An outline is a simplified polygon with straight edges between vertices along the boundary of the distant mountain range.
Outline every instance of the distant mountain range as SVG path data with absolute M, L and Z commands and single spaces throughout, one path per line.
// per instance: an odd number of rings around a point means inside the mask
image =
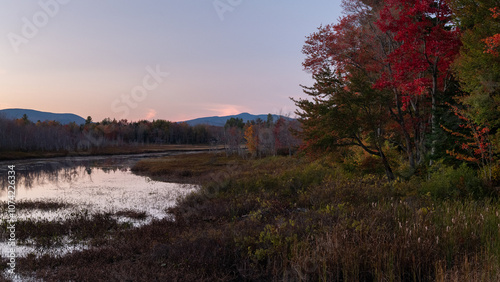
M 267 121 L 268 114 L 256 115 L 246 113 L 242 113 L 237 115 L 221 116 L 206 117 L 189 120 L 185 121 L 188 125 L 192 126 L 197 125 L 204 124 L 216 126 L 224 126 L 226 123 L 226 121 L 232 118 L 241 118 L 244 123 L 255 120 L 260 119 L 264 121 Z M 278 120 L 282 116 L 276 115 L 272 115 L 274 121 Z M 291 118 L 284 117 L 284 118 L 291 119 Z
M 62 124 L 68 124 L 74 122 L 79 125 L 85 123 L 85 119 L 77 115 L 67 113 L 63 114 L 46 112 L 39 111 L 26 109 L 5 109 L 0 111 L 0 117 L 3 116 L 9 119 L 17 119 L 22 118 L 25 113 L 29 120 L 36 123 L 38 121 L 52 121 L 54 120 L 59 122 Z
M 50 121 L 54 120 L 59 122 L 62 124 L 67 124 L 73 122 L 79 125 L 85 123 L 85 119 L 77 115 L 68 113 L 64 114 L 52 113 L 26 109 L 5 109 L 0 111 L 0 117 L 4 117 L 10 119 L 17 119 L 22 118 L 25 113 L 29 120 L 36 123 L 38 121 Z M 224 126 L 227 120 L 234 118 L 241 118 L 245 122 L 260 119 L 267 122 L 268 114 L 256 115 L 246 113 L 242 113 L 237 115 L 204 117 L 185 121 L 184 122 L 192 126 L 203 124 L 215 126 Z M 275 122 L 277 120 L 282 116 L 276 115 L 272 115 Z M 284 117 L 290 119 L 290 118 Z

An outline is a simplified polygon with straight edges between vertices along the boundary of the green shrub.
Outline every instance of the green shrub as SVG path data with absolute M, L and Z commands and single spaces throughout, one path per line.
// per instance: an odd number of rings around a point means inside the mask
M 457 168 L 445 166 L 440 163 L 435 166 L 436 167 L 430 169 L 430 176 L 428 180 L 422 183 L 421 188 L 421 192 L 424 194 L 428 194 L 435 199 L 448 199 L 469 197 L 474 198 L 480 198 L 486 196 L 487 192 L 481 180 L 475 171 L 464 164 Z

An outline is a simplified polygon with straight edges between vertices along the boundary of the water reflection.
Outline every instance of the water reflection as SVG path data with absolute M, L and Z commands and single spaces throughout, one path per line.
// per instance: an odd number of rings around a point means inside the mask
M 134 175 L 130 170 L 130 166 L 138 159 L 135 158 L 82 158 L 78 159 L 53 161 L 49 160 L 32 162 L 20 162 L 15 166 L 16 176 L 16 201 L 23 200 L 48 200 L 69 203 L 78 208 L 99 212 L 113 212 L 129 209 L 146 212 L 151 217 L 162 218 L 166 216 L 165 210 L 170 206 L 174 205 L 177 198 L 195 189 L 195 186 L 153 181 L 146 177 Z M 0 164 L 0 200 L 6 202 L 8 193 L 7 165 Z
M 80 171 L 82 166 L 90 176 L 93 168 L 98 168 L 105 172 L 126 171 L 134 159 L 116 159 L 112 158 L 90 159 L 81 158 L 79 159 L 69 159 L 57 161 L 50 161 L 22 162 L 19 163 L 13 162 L 8 165 L 15 165 L 16 179 L 16 184 L 21 187 L 32 188 L 47 181 L 54 183 L 77 181 L 81 175 Z M 8 182 L 7 176 L 8 166 L 5 162 L 0 162 L 0 184 L 2 193 L 7 190 Z

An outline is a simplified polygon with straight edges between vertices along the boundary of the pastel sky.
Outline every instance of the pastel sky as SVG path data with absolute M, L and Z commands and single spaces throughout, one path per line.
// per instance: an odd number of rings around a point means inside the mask
M 301 63 L 304 57 L 301 51 L 306 36 L 315 31 L 319 26 L 337 21 L 340 16 L 340 0 L 142 0 L 29 0 L 0 0 L 0 108 L 24 108 L 61 113 L 74 113 L 83 117 L 92 116 L 96 122 L 106 117 L 131 120 L 148 119 L 161 119 L 180 121 L 204 116 L 227 115 L 248 112 L 256 114 L 277 113 L 294 115 L 295 105 L 288 97 L 305 97 L 299 84 L 312 85 L 310 74 L 304 72 Z

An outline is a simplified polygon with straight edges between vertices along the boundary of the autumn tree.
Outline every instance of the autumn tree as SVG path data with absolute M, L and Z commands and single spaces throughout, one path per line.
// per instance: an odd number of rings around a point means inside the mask
M 498 10 L 498 0 L 450 0 L 455 22 L 462 32 L 461 40 L 463 45 L 460 50 L 460 54 L 454 65 L 454 70 L 460 82 L 461 90 L 468 94 L 461 101 L 466 105 L 470 115 L 474 123 L 489 127 L 491 131 L 490 135 L 496 135 L 500 126 L 500 56 L 495 56 L 495 41 L 500 31 L 500 20 L 497 16 Z
M 274 138 L 274 142 L 275 154 L 286 154 L 291 156 L 293 151 L 300 145 L 300 141 L 294 134 L 295 132 L 300 133 L 300 124 L 296 120 L 292 119 L 285 118 L 280 116 L 274 125 L 272 130 Z
M 447 150 L 445 152 L 459 160 L 475 163 L 482 171 L 484 178 L 490 181 L 492 180 L 493 148 L 490 138 L 490 129 L 481 125 L 475 124 L 469 113 L 466 109 L 451 105 L 452 111 L 460 120 L 460 125 L 461 131 L 456 131 L 443 126 L 444 130 L 452 135 L 461 139 L 460 145 L 459 149 Z
M 492 36 L 483 39 L 483 43 L 484 41 L 486 45 L 486 49 L 485 52 L 494 55 L 495 57 L 499 56 L 500 40 L 500 33 L 497 33 Z M 500 18 L 500 9 L 497 7 L 489 9 L 491 10 L 493 19 L 497 19 Z
M 242 133 L 242 129 L 241 129 L 237 126 L 231 126 L 233 127 L 229 127 L 225 128 L 224 134 L 225 148 L 226 154 L 232 154 L 236 153 L 240 155 L 242 155 L 243 152 L 241 146 L 243 144 L 243 140 L 244 138 Z
M 386 141 L 402 150 L 406 154 L 410 167 L 414 168 L 424 160 L 428 150 L 429 136 L 437 132 L 439 120 L 435 115 L 439 102 L 439 98 L 447 93 L 451 79 L 449 67 L 455 56 L 459 47 L 458 32 L 450 27 L 450 10 L 444 1 L 422 0 L 418 1 L 400 0 L 374 1 L 346 0 L 343 3 L 345 14 L 340 20 L 338 24 L 321 27 L 307 38 L 303 51 L 306 56 L 303 66 L 314 75 L 327 68 L 342 74 L 341 79 L 349 81 L 355 72 L 358 78 L 361 73 L 368 87 L 363 89 L 373 88 L 389 95 L 385 109 L 388 120 L 385 131 L 389 137 Z
M 78 151 L 101 147 L 107 147 L 124 145 L 153 144 L 208 144 L 210 140 L 215 139 L 219 142 L 223 142 L 224 128 L 204 125 L 191 126 L 186 123 L 178 123 L 162 120 L 129 122 L 125 120 L 118 121 L 107 117 L 100 122 L 93 122 L 89 116 L 85 124 L 78 125 L 73 123 L 63 125 L 55 121 L 39 121 L 35 124 L 29 120 L 27 116 L 23 118 L 12 120 L 0 116 L 0 150 L 16 151 L 20 150 L 29 151 L 33 150 L 40 151 Z M 235 135 L 232 141 L 241 143 L 241 138 Z
M 258 145 L 259 141 L 255 131 L 255 125 L 249 124 L 246 127 L 244 134 L 244 138 L 245 138 L 248 151 L 254 156 L 257 152 Z
M 392 34 L 393 40 L 387 56 L 386 63 L 391 67 L 384 69 L 376 87 L 391 89 L 396 96 L 395 98 L 397 106 L 394 116 L 403 125 L 405 116 L 413 128 L 412 136 L 415 148 L 415 162 L 421 162 L 427 150 L 426 145 L 427 132 L 431 131 L 432 135 L 436 135 L 439 128 L 438 118 L 436 114 L 440 96 L 447 94 L 450 85 L 453 81 L 450 69 L 450 65 L 457 56 L 460 44 L 459 37 L 459 31 L 451 26 L 451 10 L 445 0 L 386 0 L 384 8 L 380 12 L 380 18 L 376 23 L 382 32 Z M 431 142 L 431 154 L 435 153 L 435 142 Z

